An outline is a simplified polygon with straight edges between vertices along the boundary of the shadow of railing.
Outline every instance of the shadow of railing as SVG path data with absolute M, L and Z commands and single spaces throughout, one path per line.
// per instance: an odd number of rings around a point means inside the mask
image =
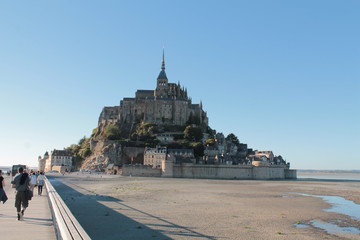
M 181 226 L 164 219 L 145 212 L 130 206 L 118 199 L 112 197 L 99 195 L 73 183 L 69 186 L 56 177 L 52 176 L 48 178 L 56 190 L 83 228 L 92 239 L 124 239 L 129 240 L 136 239 L 159 239 L 163 240 L 168 239 L 199 239 L 210 240 L 217 238 L 205 235 L 195 231 L 193 228 Z M 136 219 L 142 220 L 141 222 L 134 220 Z M 119 212 L 120 211 L 126 213 L 126 215 Z

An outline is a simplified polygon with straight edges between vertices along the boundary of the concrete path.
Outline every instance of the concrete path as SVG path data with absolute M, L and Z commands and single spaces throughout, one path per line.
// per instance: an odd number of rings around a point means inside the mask
M 40 239 L 49 240 L 56 239 L 55 231 L 47 194 L 46 189 L 44 186 L 42 196 L 37 195 L 37 188 L 35 188 L 33 199 L 29 203 L 29 207 L 25 210 L 24 221 L 18 221 L 16 209 L 14 205 L 15 201 L 15 190 L 11 188 L 11 177 L 4 176 L 6 185 L 5 190 L 8 197 L 9 198 L 5 204 L 0 203 L 0 239 L 15 240 L 27 238 L 42 240 Z

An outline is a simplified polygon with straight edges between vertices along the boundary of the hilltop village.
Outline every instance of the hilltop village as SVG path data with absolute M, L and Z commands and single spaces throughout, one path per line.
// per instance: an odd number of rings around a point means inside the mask
M 81 139 L 78 144 L 74 144 L 63 150 L 54 150 L 39 157 L 39 170 L 46 171 L 71 171 L 77 169 L 105 172 L 111 174 L 118 174 L 136 176 L 176 177 L 232 179 L 275 179 L 296 178 L 296 170 L 291 170 L 290 165 L 280 156 L 275 156 L 272 151 L 259 151 L 248 148 L 247 144 L 240 142 L 236 136 L 232 133 L 226 136 L 220 132 L 213 130 L 208 124 L 207 114 L 203 109 L 202 102 L 194 104 L 187 91 L 180 83 L 169 83 L 165 70 L 165 60 L 163 54 L 160 72 L 156 80 L 156 90 L 137 90 L 134 98 L 123 98 L 118 106 L 104 107 L 100 115 L 97 128 L 93 130 L 91 137 Z

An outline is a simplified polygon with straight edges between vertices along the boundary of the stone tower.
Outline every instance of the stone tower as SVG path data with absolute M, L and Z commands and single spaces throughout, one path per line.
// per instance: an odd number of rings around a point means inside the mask
M 168 93 L 168 79 L 165 72 L 165 63 L 164 56 L 164 52 L 163 50 L 162 62 L 161 66 L 161 70 L 157 79 L 157 84 L 156 88 L 155 93 L 154 92 L 155 97 L 167 97 Z

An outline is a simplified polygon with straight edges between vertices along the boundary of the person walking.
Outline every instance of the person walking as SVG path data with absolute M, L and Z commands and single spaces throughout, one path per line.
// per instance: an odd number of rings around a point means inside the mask
M 19 173 L 14 179 L 12 182 L 16 189 L 15 206 L 17 210 L 17 214 L 18 218 L 19 221 L 23 221 L 24 212 L 28 206 L 28 198 L 26 192 L 29 188 L 30 179 L 28 175 L 28 173 L 24 172 L 24 170 L 21 166 L 18 171 L 19 171 Z M 21 211 L 21 205 L 23 209 Z
M 32 171 L 30 182 L 30 190 L 33 192 L 34 189 L 37 184 L 37 178 L 34 171 L 33 173 Z
M 41 172 L 40 173 L 40 174 L 37 178 L 38 191 L 38 195 L 42 195 L 42 190 L 43 186 L 45 183 L 45 176 L 43 174 L 45 173 Z
M 5 186 L 5 181 L 3 176 L 2 175 L 2 170 L 0 170 L 0 203 L 2 200 L 3 204 L 8 200 L 6 199 L 8 199 L 6 194 L 4 190 Z

